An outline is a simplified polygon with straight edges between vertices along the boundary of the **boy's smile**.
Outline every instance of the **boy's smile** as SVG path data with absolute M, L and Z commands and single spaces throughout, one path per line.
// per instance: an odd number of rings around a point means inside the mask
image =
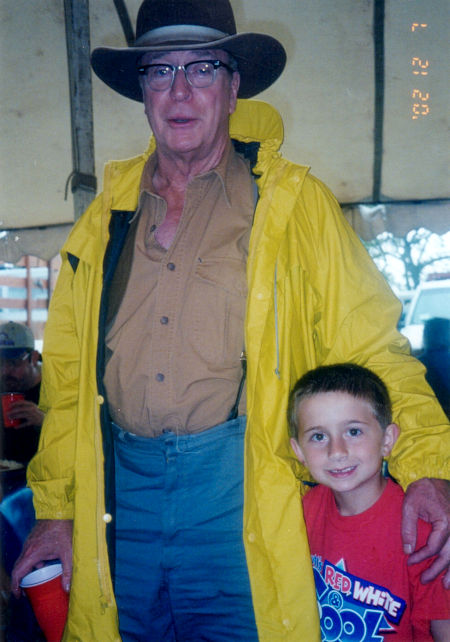
M 344 392 L 325 392 L 306 397 L 298 405 L 298 422 L 299 428 L 298 441 L 291 440 L 292 446 L 298 457 L 308 468 L 316 481 L 333 489 L 338 507 L 343 514 L 355 514 L 369 508 L 381 495 L 385 482 L 381 474 L 381 462 L 383 457 L 389 454 L 398 433 L 398 427 L 391 423 L 384 431 L 380 425 L 369 402 Z

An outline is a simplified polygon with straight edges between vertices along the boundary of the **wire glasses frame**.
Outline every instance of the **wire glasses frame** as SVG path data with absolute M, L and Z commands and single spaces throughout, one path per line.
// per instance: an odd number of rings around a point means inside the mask
M 22 365 L 24 361 L 31 357 L 31 351 L 27 351 L 20 357 L 14 358 L 0 357 L 0 369 L 17 369 Z
M 224 67 L 229 73 L 234 73 L 235 69 L 229 65 L 219 60 L 201 60 L 190 62 L 184 65 L 175 65 L 163 63 L 148 64 L 138 67 L 138 74 L 143 77 L 145 86 L 155 91 L 164 91 L 172 87 L 177 72 L 183 70 L 187 82 L 194 88 L 206 88 L 210 86 L 215 82 L 217 71 L 220 67 Z

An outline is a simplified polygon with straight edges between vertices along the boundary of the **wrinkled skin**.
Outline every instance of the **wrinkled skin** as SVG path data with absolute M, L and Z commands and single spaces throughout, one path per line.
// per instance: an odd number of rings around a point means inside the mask
M 446 571 L 443 581 L 445 589 L 450 589 L 450 482 L 439 479 L 421 479 L 408 486 L 403 506 L 402 535 L 405 554 L 413 553 L 409 556 L 408 564 L 417 563 L 433 555 L 437 555 L 436 561 L 421 575 L 421 581 L 426 584 L 439 575 L 442 571 Z M 426 545 L 419 550 L 415 552 L 416 540 L 416 523 L 418 517 L 432 524 L 432 529 Z
M 21 579 L 34 569 L 42 567 L 45 561 L 59 559 L 63 566 L 62 584 L 65 591 L 69 593 L 72 573 L 72 537 L 73 525 L 72 520 L 38 520 L 35 526 L 28 537 L 24 545 L 23 550 L 15 565 L 12 575 L 11 590 L 16 597 L 20 597 L 21 591 L 19 584 Z

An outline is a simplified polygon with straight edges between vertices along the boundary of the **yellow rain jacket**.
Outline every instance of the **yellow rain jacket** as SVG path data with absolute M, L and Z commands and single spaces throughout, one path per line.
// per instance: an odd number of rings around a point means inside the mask
M 307 477 L 290 450 L 285 416 L 289 389 L 301 374 L 317 365 L 350 360 L 373 368 L 388 384 L 402 432 L 389 461 L 391 471 L 404 486 L 421 476 L 448 477 L 449 432 L 444 415 L 425 382 L 423 365 L 409 356 L 406 341 L 394 330 L 401 308 L 342 215 L 332 194 L 303 167 L 282 159 L 278 150 L 283 138 L 282 120 L 272 106 L 256 101 L 240 101 L 230 123 L 230 136 L 258 155 L 254 169 L 259 195 L 249 247 L 246 329 L 248 426 L 246 436 L 246 490 L 244 534 L 259 636 L 263 642 L 313 642 L 320 639 L 312 570 L 300 502 L 301 477 Z M 114 236 L 122 237 L 138 201 L 140 177 L 145 163 L 154 146 L 152 142 L 146 153 L 131 160 L 109 163 L 105 169 L 103 190 L 75 226 L 62 250 L 63 262 L 45 330 L 41 405 L 46 414 L 39 451 L 29 467 L 29 477 L 38 518 L 74 519 L 73 578 L 65 640 L 109 642 L 120 639 L 106 542 L 113 543 L 113 474 L 110 467 L 111 445 L 108 435 L 100 366 L 102 358 L 103 293 L 121 247 L 111 241 Z

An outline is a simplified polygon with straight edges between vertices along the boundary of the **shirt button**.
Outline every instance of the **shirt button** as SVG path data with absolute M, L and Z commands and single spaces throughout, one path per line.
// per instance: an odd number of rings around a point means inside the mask
M 171 262 L 170 261 L 167 265 L 167 267 L 170 271 L 174 271 L 175 269 L 175 264 Z
M 154 223 L 150 228 L 150 232 L 154 232 L 155 231 L 157 226 Z
M 106 523 L 110 523 L 112 521 L 112 517 L 111 514 L 107 513 L 106 512 L 103 516 L 103 521 Z
M 249 542 L 253 543 L 256 539 L 255 534 L 253 533 L 249 533 L 248 538 Z
M 160 323 L 164 325 L 168 324 L 169 320 L 167 316 L 162 316 L 160 319 Z
M 157 373 L 156 378 L 156 380 L 160 382 L 164 381 L 165 377 L 163 373 Z

